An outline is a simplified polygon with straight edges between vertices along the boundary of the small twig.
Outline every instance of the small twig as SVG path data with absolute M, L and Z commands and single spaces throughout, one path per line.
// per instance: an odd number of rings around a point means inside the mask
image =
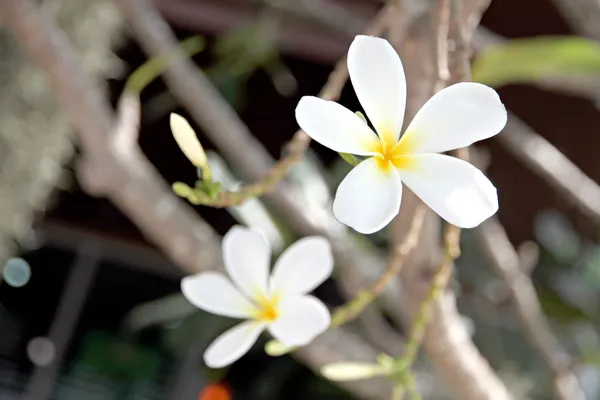
M 229 105 L 218 95 L 206 76 L 188 60 L 179 59 L 174 61 L 166 73 L 166 79 L 174 93 L 179 97 L 191 112 L 196 122 L 205 129 L 211 138 L 236 166 L 242 172 L 257 171 L 264 177 L 251 184 L 243 185 L 237 192 L 225 192 L 213 197 L 197 193 L 188 198 L 192 203 L 216 207 L 228 207 L 237 205 L 249 198 L 263 195 L 272 191 L 295 163 L 301 160 L 310 143 L 310 137 L 299 129 L 284 150 L 284 156 L 274 164 L 269 163 L 271 158 L 264 148 L 254 142 L 248 128 L 241 123 Z M 148 54 L 167 54 L 177 43 L 175 36 L 157 11 L 146 0 L 120 0 L 134 32 Z M 338 63 L 319 94 L 323 99 L 334 100 L 338 98 L 348 78 L 346 60 L 342 59 Z M 368 26 L 364 33 L 371 35 L 378 35 L 384 30 L 393 9 L 393 5 L 386 5 Z M 247 154 L 256 155 L 249 158 Z
M 449 61 L 448 57 L 449 53 L 449 47 L 450 21 L 451 9 L 449 0 L 439 0 L 439 3 L 437 11 L 438 14 L 436 19 L 437 24 L 436 45 L 437 78 L 437 81 L 433 88 L 434 94 L 445 87 L 450 78 Z
M 416 211 L 408 234 L 405 241 L 399 245 L 395 247 L 388 263 L 387 269 L 381 274 L 379 278 L 368 287 L 362 290 L 355 297 L 348 301 L 342 306 L 338 307 L 333 313 L 329 330 L 332 330 L 352 321 L 360 315 L 363 310 L 373 302 L 384 290 L 389 283 L 400 271 L 407 257 L 410 253 L 417 245 L 426 214 L 426 207 L 422 205 Z M 281 355 L 298 349 L 295 347 L 287 347 L 283 346 L 277 353 Z M 267 346 L 278 342 L 272 341 Z
M 364 20 L 354 13 L 339 5 L 329 1 L 323 0 L 263 0 L 263 2 L 272 8 L 298 16 L 309 18 L 322 24 L 352 36 L 364 29 Z
M 600 186 L 576 166 L 561 152 L 549 142 L 534 131 L 515 115 L 509 113 L 508 122 L 503 132 L 496 139 L 510 152 L 533 171 L 539 175 L 560 194 L 574 204 L 586 215 L 592 219 L 596 224 L 600 226 Z
M 398 384 L 394 387 L 391 400 L 403 400 L 404 398 L 405 391 L 405 387 L 403 383 L 402 384 Z
M 553 334 L 549 323 L 543 312 L 532 281 L 524 270 L 518 254 L 512 245 L 503 227 L 495 217 L 483 223 L 476 231 L 477 236 L 491 260 L 496 271 L 505 282 L 509 290 L 511 300 L 531 343 L 540 355 L 547 367 L 552 372 L 554 389 L 559 399 L 564 400 L 584 400 L 585 396 L 574 373 L 569 369 L 573 362 L 567 351 L 563 349 L 559 341 Z
M 583 172 L 553 145 L 533 130 L 524 122 L 510 112 L 507 125 L 501 134 L 497 136 L 497 140 L 510 152 L 521 161 L 544 179 L 559 193 L 579 207 L 585 214 L 593 218 L 596 224 L 600 225 L 600 186 Z M 597 83 L 585 80 L 579 81 L 574 77 L 562 80 L 556 77 L 549 79 L 540 79 L 533 83 L 539 86 L 548 88 L 595 99 L 600 95 L 600 88 Z M 481 51 L 490 44 L 498 43 L 506 40 L 496 35 L 480 28 L 476 36 L 477 49 Z
M 331 328 L 338 327 L 353 320 L 370 304 L 382 293 L 388 284 L 400 271 L 407 257 L 413 249 L 417 246 L 427 209 L 423 204 L 416 211 L 408 234 L 405 241 L 395 247 L 390 257 L 387 268 L 374 283 L 370 287 L 366 288 L 355 297 L 339 308 L 333 313 L 332 318 Z
M 558 9 L 563 15 L 569 24 L 576 33 L 598 40 L 600 40 L 600 3 L 596 0 L 553 0 L 553 2 Z
M 516 250 L 520 261 L 520 266 L 523 273 L 527 276 L 531 275 L 533 269 L 537 266 L 539 259 L 540 253 L 540 249 L 538 245 L 532 241 L 526 241 L 521 244 Z
M 456 299 L 452 291 L 443 291 L 443 295 L 431 304 L 432 317 L 427 328 L 423 343 L 428 355 L 456 396 L 461 399 L 478 400 L 508 400 L 512 398 L 506 387 L 477 348 L 466 330 L 456 305 Z M 422 299 L 422 277 L 428 273 L 437 252 L 437 231 L 433 221 L 427 237 L 422 240 L 421 259 L 415 260 L 415 265 L 410 270 L 406 268 L 403 277 L 403 287 L 405 295 L 403 302 L 403 308 L 408 316 L 413 317 L 418 313 Z M 462 2 L 472 11 L 462 10 L 462 16 L 455 22 L 456 14 L 451 19 L 450 29 L 452 33 L 456 32 L 455 27 L 467 23 L 468 29 L 474 29 L 476 24 L 468 24 L 467 21 L 478 21 L 489 0 L 467 0 Z M 415 27 L 406 39 L 405 50 L 415 49 L 415 43 L 426 46 L 433 41 L 428 37 L 436 30 L 426 30 Z M 465 57 L 468 53 L 463 45 L 462 38 L 454 39 L 457 51 L 451 53 L 450 68 L 453 82 L 459 77 L 458 68 L 468 68 L 468 62 L 455 63 L 453 58 L 458 56 Z M 413 101 L 407 101 L 414 113 L 426 98 L 426 90 L 432 86 L 423 84 L 413 96 Z M 418 77 L 425 79 L 429 76 L 429 72 L 420 70 L 408 61 L 407 66 L 407 75 L 411 74 L 413 82 Z M 420 62 L 425 62 L 431 53 L 412 51 L 409 53 L 415 56 Z M 465 28 L 461 35 L 470 33 Z M 467 70 L 460 73 L 466 76 Z M 434 59 L 432 65 L 437 65 Z
M 434 275 L 432 284 L 429 291 L 422 302 L 416 317 L 411 327 L 405 353 L 402 358 L 402 364 L 409 368 L 414 361 L 424 337 L 431 313 L 431 306 L 443 293 L 450 277 L 452 272 L 453 262 L 456 257 L 451 249 L 455 246 L 455 242 L 459 240 L 460 231 L 455 227 L 451 225 L 447 225 L 445 237 L 445 255 L 442 262 Z
M 121 152 L 130 153 L 137 144 L 139 133 L 141 113 L 141 106 L 137 95 L 125 93 L 120 99 L 117 108 L 117 113 L 118 119 L 112 134 L 112 142 L 115 150 Z
M 460 254 L 460 229 L 453 225 L 447 224 L 444 239 L 444 255 L 443 260 L 434 275 L 430 289 L 426 296 L 422 301 L 416 316 L 412 323 L 408 336 L 405 353 L 397 361 L 397 367 L 406 373 L 410 370 L 415 360 L 424 338 L 431 316 L 433 304 L 442 296 L 451 276 L 454 261 Z M 410 390 L 410 387 L 402 387 Z M 402 395 L 405 393 L 401 391 Z
M 402 357 L 398 359 L 396 363 L 403 372 L 400 377 L 404 378 L 409 374 L 413 363 L 423 340 L 431 312 L 431 305 L 443 292 L 451 273 L 454 258 L 450 258 L 456 253 L 455 248 L 448 248 L 452 243 L 449 239 L 453 239 L 458 228 L 448 225 L 445 237 L 446 250 L 444 259 L 435 275 L 429 292 L 422 301 L 416 316 L 411 326 L 405 351 Z M 451 8 L 450 0 L 438 0 L 437 16 L 434 20 L 437 28 L 436 41 L 436 51 L 437 81 L 433 89 L 434 93 L 444 88 L 450 76 L 448 56 L 448 41 L 450 32 Z M 413 399 L 416 391 L 410 382 L 405 382 L 405 384 L 397 387 L 398 398 L 403 399 L 405 388 L 412 394 Z

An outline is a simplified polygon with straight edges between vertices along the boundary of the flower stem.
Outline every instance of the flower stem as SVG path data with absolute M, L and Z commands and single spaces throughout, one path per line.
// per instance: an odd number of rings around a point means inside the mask
M 384 291 L 388 284 L 400 271 L 403 266 L 407 256 L 417 246 L 427 210 L 425 206 L 421 204 L 417 209 L 412 220 L 410 228 L 405 240 L 400 244 L 394 248 L 386 269 L 378 279 L 345 304 L 341 306 L 333 313 L 332 318 L 331 328 L 337 327 L 353 320 Z
M 211 196 L 201 191 L 193 190 L 186 196 L 182 196 L 195 205 L 204 205 L 216 208 L 224 208 L 238 205 L 250 198 L 259 197 L 272 191 L 285 176 L 292 166 L 302 158 L 310 143 L 311 139 L 304 131 L 298 130 L 287 146 L 287 154 L 273 165 L 264 178 L 253 183 L 241 186 L 237 191 L 223 191 Z M 337 100 L 348 79 L 347 59 L 343 58 L 337 63 L 335 68 L 329 76 L 328 80 L 319 93 L 319 97 L 328 100 Z M 395 12 L 395 5 L 390 3 L 383 7 L 366 29 L 364 33 L 368 35 L 377 36 L 384 31 Z
M 329 330 L 339 327 L 357 318 L 365 308 L 369 305 L 383 292 L 387 285 L 400 271 L 407 257 L 413 249 L 417 246 L 426 214 L 427 208 L 421 204 L 416 210 L 405 240 L 400 244 L 394 248 L 386 269 L 377 280 L 368 287 L 362 290 L 353 298 L 335 310 L 332 315 L 332 321 L 330 325 Z M 287 347 L 273 340 L 267 342 L 266 349 L 267 353 L 274 356 L 279 356 L 290 352 L 297 349 L 294 347 Z
M 447 224 L 444 236 L 444 256 L 440 265 L 433 278 L 432 284 L 420 306 L 417 314 L 410 329 L 409 337 L 404 355 L 396 360 L 396 367 L 402 371 L 409 371 L 416 358 L 419 349 L 423 341 L 431 315 L 432 306 L 443 294 L 452 272 L 454 261 L 460 254 L 460 229 L 453 225 Z M 421 397 L 415 397 L 416 389 L 406 384 L 399 390 L 402 396 L 404 395 L 404 389 L 407 388 L 413 399 L 418 399 Z

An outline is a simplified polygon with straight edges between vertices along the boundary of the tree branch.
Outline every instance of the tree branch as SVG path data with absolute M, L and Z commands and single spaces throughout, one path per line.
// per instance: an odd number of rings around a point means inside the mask
M 597 0 L 553 0 L 554 4 L 566 19 L 576 33 L 595 39 L 600 41 L 600 2 Z
M 24 50 L 48 76 L 56 97 L 76 127 L 76 132 L 84 151 L 84 156 L 80 176 L 85 187 L 96 195 L 105 195 L 123 211 L 140 229 L 151 240 L 175 262 L 189 273 L 194 273 L 206 268 L 223 268 L 219 249 L 220 238 L 191 208 L 175 197 L 152 165 L 141 152 L 138 146 L 122 146 L 123 138 L 127 138 L 124 142 L 131 144 L 136 134 L 130 130 L 137 128 L 139 104 L 137 97 L 123 98 L 120 103 L 120 123 L 113 127 L 114 118 L 106 101 L 77 63 L 77 58 L 65 35 L 29 0 L 0 0 L 0 10 L 5 22 L 12 30 Z M 350 347 L 328 346 L 328 353 L 323 352 L 322 347 L 304 348 L 300 356 L 313 370 L 319 370 L 324 364 L 343 359 L 354 358 L 375 361 L 376 352 L 360 338 L 338 329 L 336 342 Z M 362 382 L 350 382 L 342 385 L 365 399 L 386 399 L 390 387 L 367 385 Z M 353 351 L 351 355 L 344 352 Z
M 509 114 L 508 122 L 505 129 L 496 139 L 509 151 L 522 162 L 543 178 L 551 186 L 559 193 L 578 207 L 584 214 L 593 219 L 596 224 L 600 225 L 600 187 L 554 146 L 530 128 L 521 120 L 513 114 Z
M 451 388 L 461 399 L 478 400 L 484 399 L 503 400 L 512 398 L 504 385 L 487 362 L 481 355 L 469 335 L 456 308 L 456 300 L 451 291 L 447 291 L 431 304 L 431 318 L 424 337 L 423 344 L 428 354 Z M 425 27 L 432 27 L 424 21 L 431 21 L 433 12 L 412 25 L 407 37 L 398 46 L 402 53 L 409 84 L 408 113 L 407 117 L 408 121 L 431 95 L 434 84 L 438 79 L 439 70 L 425 67 L 429 65 L 438 65 L 431 62 L 433 54 L 426 49 L 436 49 L 435 39 Z M 439 276 L 446 277 L 452 263 L 441 264 L 439 260 L 439 219 L 431 215 L 421 240 L 421 246 L 411 265 L 402 271 L 402 281 L 404 292 L 403 308 L 411 321 L 418 314 L 421 306 L 431 286 L 431 278 L 440 265 L 451 265 L 438 270 L 444 271 Z M 468 54 L 467 41 L 470 35 L 469 29 L 474 29 L 476 22 L 463 27 L 466 21 L 478 21 L 488 1 L 468 1 L 468 13 L 465 1 L 457 17 L 456 8 L 450 23 L 451 34 L 456 44 L 456 49 L 450 55 L 449 65 L 452 81 L 464 80 L 468 72 L 468 64 L 463 58 Z M 421 202 L 411 193 L 403 198 L 403 207 L 396 223 L 395 241 L 402 240 L 405 235 L 404 222 Z M 459 236 L 449 233 L 446 237 L 456 237 L 447 243 L 452 248 Z M 458 70 L 461 75 L 459 80 L 457 74 Z
M 251 134 L 235 112 L 220 96 L 202 72 L 190 60 L 176 60 L 166 72 L 166 82 L 173 92 L 190 112 L 193 117 L 233 166 L 251 180 L 261 179 L 274 164 L 272 157 Z M 346 228 L 338 223 L 328 211 L 307 215 L 303 204 L 299 203 L 292 187 L 282 182 L 266 199 L 280 215 L 285 217 L 296 232 L 302 235 L 323 235 L 329 239 L 337 262 L 344 267 L 344 273 L 339 277 L 346 287 L 354 287 L 357 292 L 378 278 L 380 273 L 385 269 L 385 264 L 380 255 L 362 243 L 355 241 Z M 120 0 L 132 28 L 139 41 L 149 56 L 167 52 L 176 45 L 174 34 L 156 10 L 146 0 Z M 324 98 L 333 99 L 338 96 L 348 77 L 345 60 L 340 60 L 320 94 Z M 391 4 L 381 11 L 367 30 L 367 34 L 377 34 L 382 31 L 395 11 L 395 5 Z M 395 309 L 399 300 L 398 281 L 391 281 L 382 296 L 386 305 Z M 291 143 L 304 149 L 309 143 L 309 138 L 303 131 L 297 131 Z
M 553 375 L 554 390 L 560 400 L 585 400 L 585 394 L 579 386 L 578 379 L 570 369 L 573 364 L 570 356 L 563 348 L 552 332 L 550 325 L 543 312 L 533 284 L 528 276 L 523 270 L 519 257 L 503 228 L 496 218 L 492 218 L 480 226 L 476 231 L 477 235 L 485 250 L 491 259 L 493 265 L 497 272 L 504 281 L 510 293 L 510 297 L 530 342 L 540 355 Z

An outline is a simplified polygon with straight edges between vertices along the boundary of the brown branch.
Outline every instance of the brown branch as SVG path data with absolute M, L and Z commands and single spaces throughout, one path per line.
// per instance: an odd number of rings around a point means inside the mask
M 135 132 L 125 133 L 126 127 L 134 128 L 136 119 L 134 109 L 140 107 L 137 98 L 131 97 L 121 101 L 120 116 L 133 115 L 132 120 L 120 119 L 121 123 L 113 131 L 113 116 L 106 101 L 77 63 L 75 54 L 66 37 L 30 0 L 0 0 L 0 10 L 6 24 L 11 28 L 23 49 L 47 75 L 51 83 L 54 94 L 76 127 L 76 133 L 84 151 L 84 160 L 81 166 L 80 178 L 87 189 L 97 195 L 105 195 L 127 215 L 149 239 L 155 243 L 177 264 L 191 274 L 207 268 L 223 268 L 219 248 L 219 237 L 191 208 L 175 197 L 152 165 L 141 152 L 138 146 L 129 148 L 115 145 L 113 132 L 120 132 L 116 137 L 135 137 Z M 352 351 L 352 358 L 375 361 L 376 352 L 361 339 L 343 330 L 338 330 L 336 342 L 350 347 L 329 346 L 327 354 L 320 349 L 303 348 L 301 358 L 316 371 L 326 363 L 351 358 L 343 352 Z M 390 388 L 383 386 L 366 386 L 362 381 L 340 384 L 365 399 L 386 399 Z
M 505 129 L 496 139 L 509 151 L 522 162 L 545 180 L 559 193 L 574 204 L 597 224 L 600 224 L 600 187 L 590 178 L 549 142 L 531 129 L 526 124 L 513 114 L 509 114 L 508 122 Z
M 569 369 L 573 364 L 570 356 L 563 348 L 558 340 L 553 334 L 550 325 L 543 312 L 532 281 L 525 272 L 518 255 L 511 243 L 505 231 L 497 219 L 492 218 L 480 226 L 476 231 L 477 235 L 485 250 L 491 259 L 492 264 L 509 289 L 511 301 L 516 310 L 530 342 L 540 355 L 553 375 L 553 385 L 558 398 L 562 400 L 584 400 L 585 396 L 574 373 Z
M 427 209 L 423 206 L 418 208 L 413 218 L 406 240 L 395 246 L 389 258 L 388 265 L 385 271 L 368 287 L 360 291 L 355 297 L 339 308 L 333 313 L 331 325 L 332 328 L 338 327 L 353 320 L 382 293 L 390 283 L 400 272 L 408 256 L 417 246 L 424 221 Z
M 554 4 L 565 18 L 575 32 L 577 33 L 600 41 L 600 2 L 597 0 L 553 0 Z
M 294 164 L 301 159 L 310 142 L 310 138 L 301 130 L 297 131 L 285 150 L 285 155 L 274 164 L 268 152 L 253 138 L 251 133 L 234 111 L 218 93 L 206 76 L 189 60 L 180 59 L 174 61 L 165 74 L 165 78 L 170 88 L 189 110 L 193 117 L 236 169 L 259 182 L 246 186 L 241 192 L 242 196 L 223 196 L 212 201 L 206 198 L 199 199 L 196 203 L 224 207 L 239 203 L 248 197 L 271 192 Z M 165 54 L 176 46 L 177 41 L 173 33 L 157 10 L 145 0 L 122 0 L 121 4 L 141 45 L 149 55 Z M 345 60 L 341 60 L 320 93 L 320 97 L 327 99 L 338 99 L 347 79 L 347 71 Z M 366 30 L 367 34 L 376 34 L 383 30 L 392 7 L 387 5 Z
M 300 360 L 304 362 L 312 369 L 315 374 L 320 375 L 321 366 L 337 362 L 345 362 L 349 360 L 355 361 L 374 362 L 377 355 L 369 345 L 359 336 L 353 332 L 341 329 L 336 329 L 325 333 L 313 341 L 310 346 L 301 348 L 293 354 Z M 391 395 L 391 384 L 387 379 L 383 378 L 356 381 L 336 382 L 339 385 L 360 398 L 367 400 L 388 400 Z
M 586 214 L 594 220 L 596 224 L 600 224 L 600 186 L 590 178 L 549 142 L 534 131 L 515 115 L 509 113 L 508 123 L 502 133 L 496 139 L 510 152 L 528 167 L 539 175 L 563 196 L 572 202 Z M 600 94 L 600 86 L 597 81 L 583 77 L 554 77 L 550 78 L 539 78 L 532 83 L 539 87 L 581 96 L 596 100 Z M 488 46 L 503 43 L 505 39 L 480 27 L 474 39 L 478 51 L 484 51 Z
M 477 400 L 504 400 L 512 398 L 504 385 L 487 362 L 482 356 L 468 334 L 456 307 L 456 299 L 451 291 L 447 290 L 432 304 L 430 321 L 423 340 L 423 345 L 429 356 L 453 391 L 460 399 Z M 427 65 L 437 66 L 431 62 L 432 52 L 427 50 L 436 48 L 436 38 L 432 33 L 430 22 L 433 16 L 431 12 L 415 22 L 404 40 L 396 44 L 405 62 L 409 92 L 407 117 L 408 121 L 431 95 L 432 87 L 438 79 L 439 72 Z M 439 218 L 430 214 L 420 241 L 420 246 L 408 266 L 402 272 L 402 281 L 404 293 L 403 308 L 408 317 L 408 321 L 412 321 L 418 313 L 422 303 L 431 287 L 431 279 L 442 264 L 439 257 Z M 456 28 L 464 25 L 466 21 L 478 21 L 488 2 L 480 0 L 464 2 L 464 7 L 458 19 L 454 8 L 450 26 L 450 34 L 457 45 L 455 51 L 450 54 L 449 65 L 452 81 L 464 80 L 469 69 L 460 71 L 467 63 L 458 57 L 464 57 L 468 54 L 467 41 L 470 35 L 469 29 L 474 29 L 475 23 L 470 24 L 459 33 Z M 403 225 L 420 202 L 412 193 L 408 193 L 403 200 L 403 209 L 396 223 L 395 241 L 401 241 L 406 234 Z M 451 262 L 449 268 L 444 267 L 443 271 L 451 271 Z M 447 273 L 437 275 L 445 278 Z M 466 5 L 472 11 L 466 12 Z
M 273 165 L 272 158 L 254 137 L 232 109 L 219 95 L 201 71 L 190 61 L 178 60 L 166 71 L 166 81 L 173 92 L 190 112 L 193 117 L 233 166 L 251 179 L 261 179 Z M 340 278 L 356 288 L 356 292 L 362 289 L 366 283 L 375 281 L 384 269 L 384 263 L 374 251 L 356 243 L 345 228 L 339 225 L 328 212 L 317 215 L 306 215 L 303 205 L 299 204 L 292 188 L 281 183 L 266 199 L 280 215 L 284 216 L 291 226 L 302 235 L 324 235 L 330 240 L 337 262 L 345 267 L 345 273 Z M 149 56 L 166 53 L 176 44 L 174 35 L 159 14 L 145 0 L 122 0 L 121 4 L 139 41 Z M 337 98 L 348 77 L 344 59 L 338 63 L 321 93 L 322 97 L 330 99 Z M 384 28 L 395 9 L 393 5 L 388 5 L 373 22 L 367 33 L 376 34 Z M 396 281 L 392 281 L 383 296 L 386 304 L 396 309 L 399 298 Z M 309 143 L 309 138 L 304 132 L 297 131 L 291 143 L 303 151 Z

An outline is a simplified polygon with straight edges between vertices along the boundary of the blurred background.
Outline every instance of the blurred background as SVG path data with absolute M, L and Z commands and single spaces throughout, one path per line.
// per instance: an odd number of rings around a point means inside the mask
M 202 364 L 201 354 L 214 337 L 233 322 L 198 311 L 181 296 L 179 283 L 184 273 L 163 254 L 108 200 L 91 197 L 79 187 L 74 170 L 78 154 L 69 125 L 52 96 L 41 73 L 22 52 L 8 29 L 1 29 L 0 40 L 0 256 L 3 262 L 0 287 L 0 399 L 117 400 L 250 400 L 301 399 L 330 400 L 362 398 L 324 380 L 290 356 L 272 358 L 263 353 L 262 342 L 232 367 L 214 372 Z M 526 122 L 547 143 L 591 179 L 573 182 L 553 152 L 530 153 L 527 143 L 496 138 L 477 144 L 479 161 L 499 190 L 499 218 L 514 246 L 528 259 L 528 271 L 553 331 L 569 355 L 569 365 L 589 399 L 600 399 L 600 220 L 568 194 L 544 170 L 544 165 L 557 166 L 559 177 L 593 205 L 600 176 L 600 45 L 592 30 L 582 29 L 577 2 L 550 0 L 493 0 L 473 38 L 473 79 L 495 87 L 512 115 Z M 280 158 L 285 144 L 297 129 L 293 109 L 302 95 L 316 95 L 338 59 L 343 58 L 354 35 L 360 33 L 383 5 L 379 0 L 152 0 L 180 40 L 201 34 L 207 46 L 192 58 L 274 158 Z M 552 377 L 527 338 L 510 302 L 510 287 L 495 272 L 476 234 L 467 230 L 462 237 L 463 256 L 458 260 L 455 287 L 461 316 L 478 348 L 517 399 L 553 399 Z M 115 105 L 128 76 L 148 59 L 130 33 L 118 4 L 109 0 L 41 0 L 36 3 L 56 20 L 76 46 L 86 69 L 100 82 Z M 146 155 L 167 181 L 194 184 L 196 173 L 170 136 L 169 114 L 174 111 L 193 121 L 160 78 L 143 91 L 140 145 Z M 327 209 L 333 192 L 350 167 L 334 153 L 314 143 L 302 162 L 293 167 L 290 177 L 308 212 Z M 221 236 L 237 222 L 263 229 L 277 254 L 298 238 L 290 222 L 273 212 L 260 198 L 229 209 L 194 207 L 198 214 Z M 227 188 L 235 188 L 245 176 L 230 166 L 199 126 L 195 126 L 203 146 L 209 151 L 213 175 Z M 418 365 L 424 394 L 431 399 L 454 399 L 424 358 Z M 345 297 L 333 282 L 328 282 L 316 292 L 331 308 L 343 303 Z M 350 84 L 345 87 L 340 101 L 352 110 L 361 109 Z M 367 237 L 370 247 L 387 249 L 388 230 Z M 402 328 L 384 316 L 385 332 L 402 335 Z M 384 344 L 374 339 L 376 349 L 387 350 Z M 583 16 L 600 15 L 600 4 L 594 11 Z

